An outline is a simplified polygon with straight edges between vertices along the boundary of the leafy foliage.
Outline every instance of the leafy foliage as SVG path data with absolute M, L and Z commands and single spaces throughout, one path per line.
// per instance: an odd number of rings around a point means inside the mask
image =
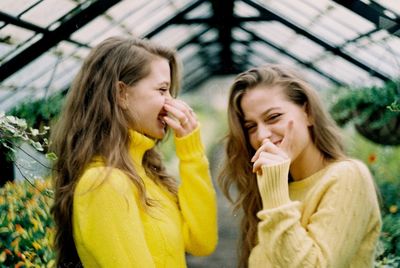
M 351 138 L 352 142 L 346 145 L 352 150 L 349 150 L 350 155 L 356 158 L 363 160 L 368 166 L 376 182 L 379 192 L 381 204 L 381 209 L 383 225 L 377 252 L 375 267 L 400 267 L 400 167 L 398 164 L 400 157 L 400 146 L 383 146 L 373 143 L 361 136 L 351 128 L 345 128 L 346 136 Z
M 55 256 L 52 248 L 52 244 L 54 233 L 54 225 L 48 209 L 53 201 L 47 190 L 50 186 L 48 182 L 41 180 L 35 180 L 33 187 L 27 182 L 21 183 L 14 183 L 8 182 L 0 191 L 0 267 L 55 267 L 55 262 L 54 260 Z
M 49 126 L 52 120 L 54 120 L 59 115 L 64 99 L 64 95 L 60 93 L 53 95 L 46 99 L 41 99 L 33 101 L 23 103 L 15 107 L 8 112 L 11 115 L 21 118 L 25 119 L 28 125 L 34 128 L 40 129 L 45 126 Z
M 400 85 L 394 81 L 389 81 L 382 87 L 357 88 L 353 89 L 339 89 L 337 96 L 335 96 L 334 103 L 331 109 L 331 113 L 336 122 L 342 126 L 352 121 L 358 132 L 372 141 L 384 145 L 400 145 L 400 111 L 398 102 L 400 99 Z
M 33 146 L 36 150 L 40 151 L 44 151 L 44 146 L 48 146 L 48 141 L 45 137 L 41 142 L 37 140 L 42 136 L 46 134 L 49 129 L 48 127 L 44 127 L 42 131 L 27 126 L 26 120 L 22 119 L 12 116 L 7 116 L 3 113 L 0 113 L 0 143 L 6 148 L 12 151 L 15 151 L 14 146 L 15 145 L 22 141 L 28 143 Z
M 390 81 L 385 84 L 385 87 L 355 88 L 339 90 L 339 94 L 332 107 L 331 108 L 331 114 L 337 123 L 342 126 L 352 121 L 356 124 L 362 124 L 372 117 L 376 118 L 372 123 L 371 128 L 377 128 L 381 127 L 393 118 L 399 116 L 398 114 L 391 112 L 397 109 L 399 104 L 395 105 L 400 99 L 400 94 L 398 82 Z M 391 110 L 387 108 L 391 106 Z M 373 117 L 376 115 L 380 115 L 377 117 Z

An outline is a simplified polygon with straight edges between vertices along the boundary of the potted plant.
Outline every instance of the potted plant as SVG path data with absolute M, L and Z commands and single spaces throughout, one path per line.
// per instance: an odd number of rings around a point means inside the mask
M 352 121 L 356 130 L 364 137 L 376 143 L 384 145 L 400 145 L 400 111 L 399 107 L 400 95 L 400 84 L 395 81 L 389 81 L 382 87 L 369 87 L 350 89 L 340 92 L 330 111 L 333 117 L 338 124 L 342 126 Z

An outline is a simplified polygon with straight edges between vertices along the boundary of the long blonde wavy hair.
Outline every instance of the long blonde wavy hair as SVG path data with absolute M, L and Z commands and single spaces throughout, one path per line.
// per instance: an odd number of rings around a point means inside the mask
M 313 125 L 310 130 L 312 141 L 321 152 L 326 160 L 334 161 L 341 159 L 345 156 L 340 134 L 338 128 L 324 108 L 315 90 L 297 74 L 285 66 L 271 64 L 251 69 L 238 75 L 231 86 L 228 105 L 228 133 L 226 137 L 226 156 L 218 178 L 218 182 L 224 194 L 233 204 L 236 211 L 242 208 L 243 214 L 241 221 L 241 234 L 238 263 L 238 267 L 246 267 L 251 249 L 257 244 L 257 225 L 259 221 L 256 215 L 262 208 L 261 198 L 258 190 L 256 176 L 252 171 L 252 164 L 250 160 L 256 151 L 251 146 L 246 132 L 243 127 L 244 117 L 240 104 L 244 94 L 255 87 L 264 86 L 266 91 L 270 88 L 277 86 L 281 87 L 288 99 L 301 107 L 305 106 L 307 112 L 313 119 Z M 237 196 L 233 199 L 231 192 L 232 185 L 237 189 Z
M 141 204 L 145 207 L 151 204 L 151 200 L 147 198 L 143 181 L 137 174 L 130 157 L 128 148 L 130 143 L 129 126 L 134 118 L 129 118 L 127 114 L 117 103 L 117 85 L 120 80 L 131 87 L 150 73 L 150 62 L 158 57 L 167 58 L 171 71 L 171 81 L 170 92 L 172 96 L 176 97 L 179 87 L 179 66 L 175 51 L 165 47 L 159 46 L 147 40 L 131 38 L 112 37 L 105 40 L 95 47 L 86 58 L 67 95 L 65 105 L 58 121 L 52 130 L 51 143 L 51 149 L 59 157 L 54 164 L 54 174 L 55 200 L 51 211 L 54 218 L 56 227 L 55 246 L 57 254 L 57 267 L 76 267 L 81 265 L 73 240 L 72 227 L 72 207 L 74 191 L 78 181 L 85 168 L 95 156 L 100 156 L 104 161 L 105 166 L 120 169 L 131 179 L 138 189 Z M 149 177 L 166 186 L 169 191 L 176 195 L 177 191 L 177 182 L 167 174 L 159 154 L 154 148 L 145 153 L 143 160 L 143 165 Z

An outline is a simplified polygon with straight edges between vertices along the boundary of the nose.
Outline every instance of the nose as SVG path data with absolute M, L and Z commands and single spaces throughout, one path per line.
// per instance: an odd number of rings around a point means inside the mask
M 167 91 L 166 91 L 165 95 L 164 95 L 166 99 L 170 100 L 173 99 L 169 90 Z
M 270 139 L 272 135 L 270 128 L 264 125 L 259 125 L 257 128 L 257 140 L 259 147 L 265 139 Z

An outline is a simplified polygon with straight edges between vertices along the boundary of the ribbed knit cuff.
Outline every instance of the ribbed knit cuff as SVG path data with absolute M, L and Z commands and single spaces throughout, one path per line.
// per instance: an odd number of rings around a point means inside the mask
M 200 127 L 197 127 L 194 131 L 187 135 L 183 137 L 176 137 L 175 135 L 174 139 L 176 147 L 176 151 L 177 155 L 180 160 L 186 160 L 198 157 L 204 155 L 204 147 L 201 140 L 200 129 Z
M 290 162 L 290 160 L 283 162 L 283 163 L 271 166 L 262 166 L 262 174 L 257 176 L 258 187 L 260 192 L 264 209 L 269 209 L 281 206 L 290 202 L 288 187 L 288 177 Z

